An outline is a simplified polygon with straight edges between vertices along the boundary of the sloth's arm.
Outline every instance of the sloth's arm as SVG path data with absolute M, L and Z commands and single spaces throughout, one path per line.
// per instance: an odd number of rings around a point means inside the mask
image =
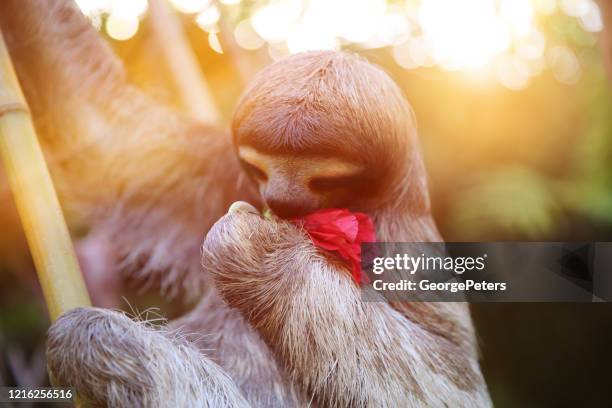
M 296 384 L 323 406 L 401 406 L 485 406 L 489 404 L 485 386 L 472 350 L 454 343 L 416 323 L 409 314 L 404 314 L 386 303 L 363 303 L 358 289 L 343 266 L 331 263 L 320 255 L 302 233 L 288 223 L 264 219 L 254 213 L 242 211 L 225 216 L 209 232 L 203 248 L 203 266 L 213 275 L 219 291 L 228 304 L 238 309 L 262 336 Z
M 162 328 L 155 328 L 142 322 L 135 322 L 122 314 L 105 309 L 83 308 L 73 310 L 61 316 L 49 329 L 47 347 L 47 359 L 49 370 L 57 385 L 75 388 L 79 398 L 85 406 L 100 407 L 213 407 L 233 408 L 249 406 L 234 382 L 220 367 L 198 351 L 194 346 L 177 335 Z
M 58 385 L 75 387 L 86 406 L 131 407 L 240 407 L 248 405 L 255 407 L 304 407 L 309 403 L 295 388 L 259 335 L 236 310 L 229 308 L 215 292 L 208 294 L 193 310 L 179 319 L 169 322 L 168 326 L 155 326 L 130 319 L 124 314 L 105 309 L 81 308 L 62 315 L 49 329 L 47 344 L 47 358 L 48 366 Z
M 85 264 L 106 265 L 103 269 L 121 269 L 148 286 L 159 286 L 167 295 L 177 295 L 182 288 L 193 295 L 197 293 L 199 246 L 207 230 L 225 211 L 231 202 L 250 197 L 228 133 L 196 122 L 152 100 L 129 83 L 123 64 L 71 0 L 1 0 L 0 5 L 0 25 L 32 114 L 41 143 L 64 209 L 76 230 L 94 230 L 87 248 L 105 245 L 112 260 L 98 252 L 85 251 Z M 116 271 L 102 270 L 97 275 L 107 276 Z

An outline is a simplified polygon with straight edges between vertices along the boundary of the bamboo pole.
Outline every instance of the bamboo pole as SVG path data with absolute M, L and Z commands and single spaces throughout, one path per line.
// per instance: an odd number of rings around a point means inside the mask
M 603 29 L 600 35 L 600 42 L 603 53 L 604 65 L 611 80 L 612 78 L 612 6 L 609 0 L 599 0 L 598 2 L 602 15 L 603 25 Z
M 170 11 L 166 0 L 149 0 L 150 18 L 156 40 L 160 47 L 184 106 L 194 117 L 208 124 L 217 124 L 220 120 L 220 115 L 208 86 L 204 79 L 193 51 L 190 47 L 178 17 Z
M 90 305 L 89 297 L 76 258 L 69 234 L 51 178 L 30 117 L 26 101 L 22 93 L 3 38 L 0 31 L 0 156 L 3 160 L 10 185 L 34 261 L 49 313 L 52 321 L 68 310 L 77 307 Z

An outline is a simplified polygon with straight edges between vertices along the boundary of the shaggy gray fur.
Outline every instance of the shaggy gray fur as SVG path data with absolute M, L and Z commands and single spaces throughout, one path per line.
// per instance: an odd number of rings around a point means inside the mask
M 244 407 L 249 406 L 229 376 L 217 365 L 205 357 L 189 342 L 177 335 L 162 328 L 156 328 L 143 321 L 135 321 L 120 313 L 102 309 L 90 308 L 86 309 L 76 309 L 63 315 L 50 329 L 47 347 L 47 356 L 50 370 L 60 385 L 76 387 L 82 402 L 87 406 L 132 407 L 147 406 L 154 407 Z
M 204 127 L 153 102 L 129 85 L 120 62 L 70 0 L 4 0 L 0 2 L 0 22 L 33 113 L 63 204 L 78 228 L 87 228 L 94 243 L 83 248 L 97 248 L 96 242 L 111 246 L 84 263 L 104 266 L 95 274 L 133 279 L 143 287 L 159 289 L 164 295 L 200 298 L 199 306 L 167 329 L 132 320 L 120 313 L 91 308 L 72 311 L 55 322 L 48 333 L 48 366 L 59 384 L 75 387 L 86 402 L 93 405 L 171 407 L 225 406 L 420 407 L 488 407 L 491 402 L 479 367 L 475 337 L 467 305 L 426 303 L 362 303 L 345 265 L 316 251 L 303 232 L 283 220 L 266 220 L 243 205 L 222 216 L 233 200 L 260 201 L 238 165 L 228 133 Z M 336 129 L 318 141 L 353 146 L 332 136 L 351 128 L 356 154 L 369 155 L 368 143 L 376 141 L 379 155 L 370 156 L 373 166 L 393 163 L 383 182 L 390 184 L 367 210 L 375 220 L 379 241 L 436 241 L 441 239 L 432 220 L 425 177 L 413 117 L 397 86 L 382 71 L 347 53 L 307 53 L 273 64 L 259 75 L 244 96 L 233 124 L 234 137 L 244 123 L 273 123 L 252 112 L 269 114 L 284 141 L 314 141 L 312 129 Z M 291 124 L 273 110 L 278 99 L 291 111 Z M 209 230 L 203 249 L 202 267 L 198 261 L 201 241 Z M 334 107 L 334 115 L 325 114 L 327 105 Z M 355 196 L 355 206 L 365 205 Z

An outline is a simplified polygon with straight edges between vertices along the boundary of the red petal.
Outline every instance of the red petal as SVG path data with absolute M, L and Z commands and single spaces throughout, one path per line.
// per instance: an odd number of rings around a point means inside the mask
M 361 242 L 375 242 L 375 231 L 373 222 L 365 213 L 352 213 L 346 209 L 324 209 L 308 215 L 300 219 L 294 219 L 295 223 L 303 226 L 313 242 L 315 246 L 330 251 L 336 252 L 339 256 L 347 261 L 351 267 L 351 274 L 356 283 L 369 282 L 368 278 L 361 270 Z
M 347 237 L 350 241 L 354 241 L 357 234 L 359 230 L 359 226 L 358 222 L 356 218 L 353 214 L 348 214 L 350 215 L 343 216 L 339 218 L 334 221 L 334 225 L 338 227 Z
M 359 226 L 359 231 L 356 238 L 356 242 L 375 242 L 375 231 L 374 224 L 370 217 L 365 214 L 361 213 L 356 213 L 355 215 L 357 219 Z
M 308 215 L 303 218 L 307 222 L 322 224 L 323 225 L 332 223 L 336 219 L 344 215 L 349 211 L 341 209 L 325 209 L 327 210 L 322 210 Z

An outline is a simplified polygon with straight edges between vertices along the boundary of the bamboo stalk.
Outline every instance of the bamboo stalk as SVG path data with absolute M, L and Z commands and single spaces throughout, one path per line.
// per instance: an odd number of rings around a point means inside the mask
M 598 3 L 602 14 L 602 18 L 604 27 L 600 35 L 600 41 L 604 59 L 604 65 L 611 80 L 612 78 L 612 6 L 609 0 L 599 0 Z
M 61 208 L 34 129 L 25 99 L 22 93 L 3 38 L 0 31 L 0 156 L 3 160 L 10 185 L 34 261 L 51 320 L 55 320 L 61 314 L 73 308 L 90 305 L 89 297 L 81 274 Z
M 189 44 L 178 18 L 169 8 L 166 0 L 149 0 L 150 18 L 156 40 L 160 47 L 184 106 L 194 117 L 206 123 L 215 124 L 219 122 L 220 115 L 208 86 L 199 67 L 194 53 Z

